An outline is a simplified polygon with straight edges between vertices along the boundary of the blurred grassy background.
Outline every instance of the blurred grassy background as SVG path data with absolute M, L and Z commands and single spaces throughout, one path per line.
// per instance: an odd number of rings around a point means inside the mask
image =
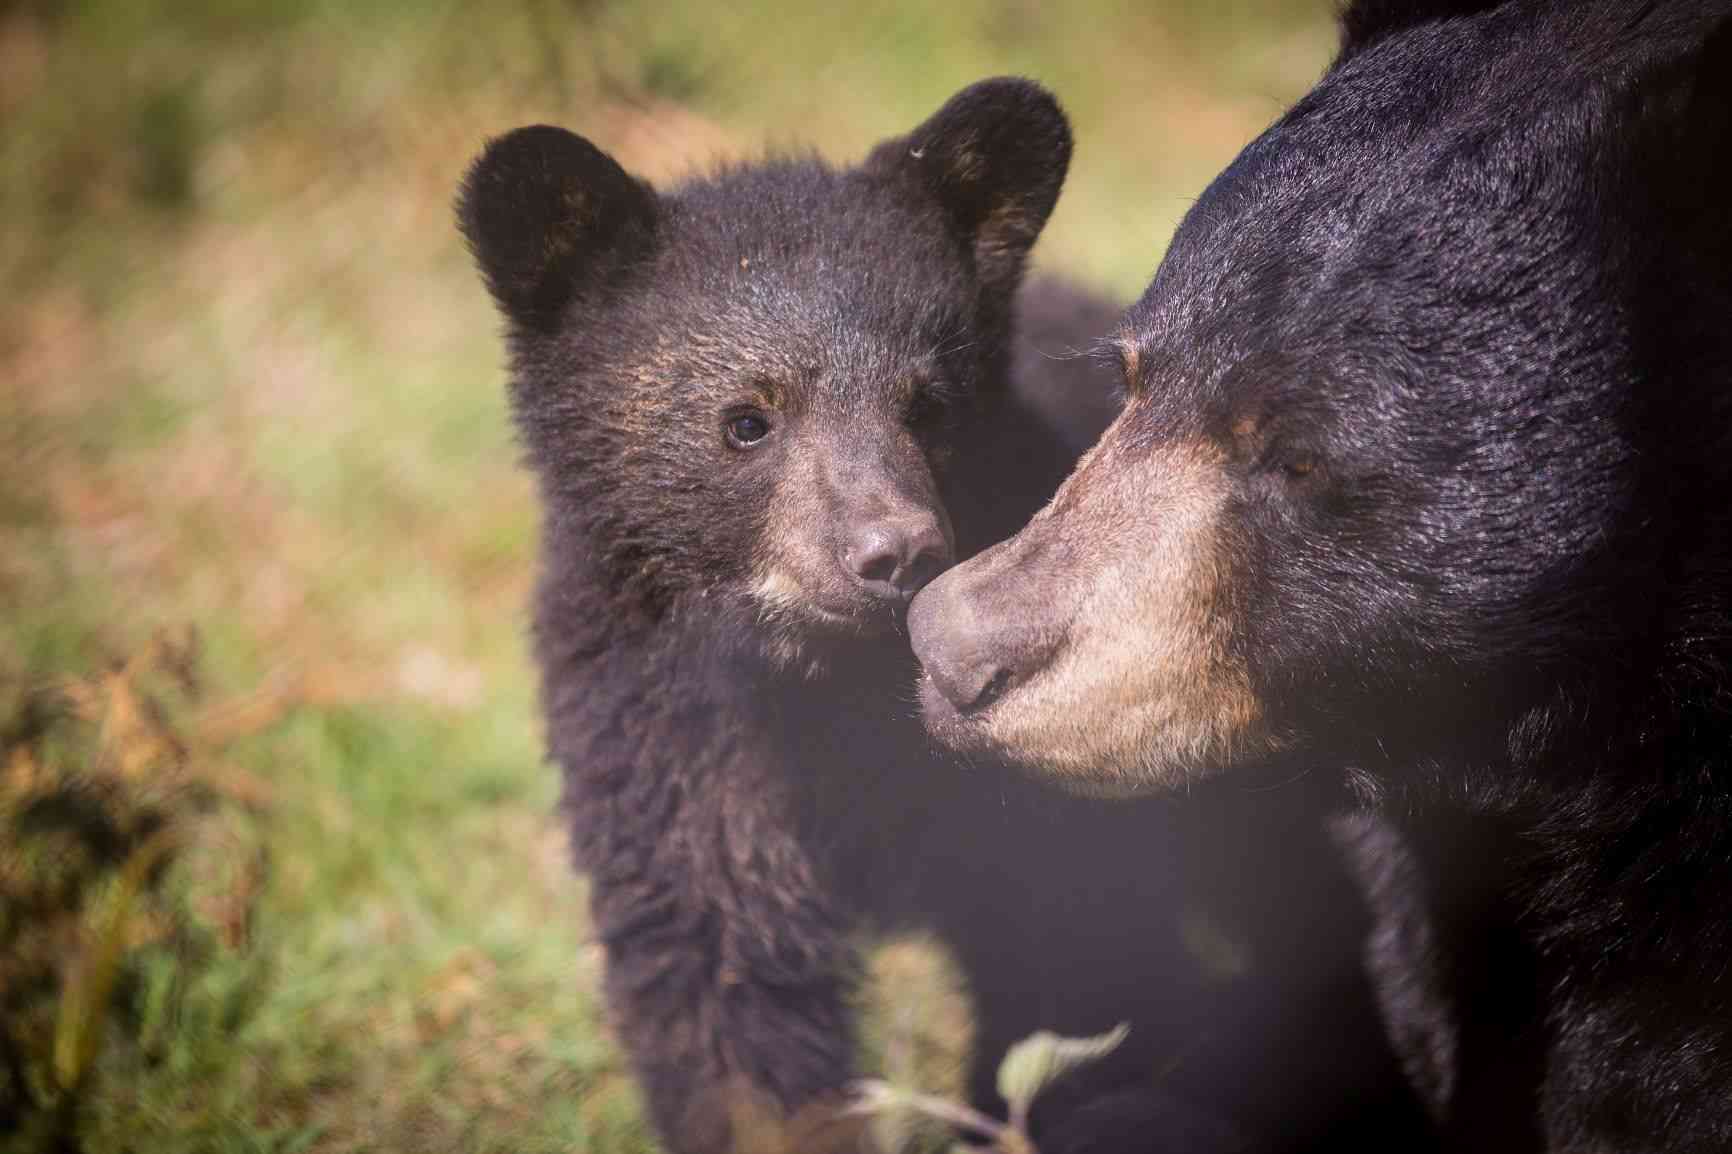
M 556 777 L 542 765 L 522 623 L 535 520 L 504 421 L 497 324 L 450 226 L 449 199 L 462 168 L 488 135 L 537 119 L 573 126 L 643 174 L 664 181 L 721 158 L 810 145 L 842 161 L 911 126 L 967 81 L 1006 71 L 1039 77 L 1060 93 L 1078 128 L 1073 173 L 1038 258 L 1130 295 L 1146 280 L 1171 229 L 1203 182 L 1319 73 L 1334 42 L 1328 0 L 1088 0 L 1082 3 L 886 0 L 855 6 L 528 0 L 490 4 L 260 0 L 0 0 L 0 821 L 0 1148 L 108 1151 L 649 1151 L 594 996 L 598 962 L 552 812 Z M 877 1052 L 924 1053 L 923 1028 L 957 1036 L 942 1014 L 909 1004 L 928 965 L 906 949 L 879 958 L 898 995 L 874 1017 Z

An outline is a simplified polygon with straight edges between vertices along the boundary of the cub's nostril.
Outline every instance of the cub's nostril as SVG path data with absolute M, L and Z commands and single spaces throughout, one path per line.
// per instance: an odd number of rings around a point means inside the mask
M 925 527 L 912 538 L 906 560 L 893 579 L 896 585 L 907 594 L 914 594 L 949 568 L 953 561 L 950 546 L 941 529 L 934 523 Z
M 907 599 L 950 565 L 950 550 L 941 530 L 933 522 L 908 524 L 878 522 L 863 528 L 843 551 L 843 565 L 870 591 L 879 597 Z
M 915 555 L 892 578 L 894 584 L 905 593 L 912 594 L 917 592 L 944 571 L 950 564 L 948 550 L 926 549 Z

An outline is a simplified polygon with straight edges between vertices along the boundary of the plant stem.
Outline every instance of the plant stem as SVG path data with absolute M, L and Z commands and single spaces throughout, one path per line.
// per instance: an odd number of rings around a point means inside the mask
M 907 1107 L 961 1129 L 990 1139 L 999 1144 L 1014 1131 L 1012 1127 L 968 1106 L 945 1099 L 899 1088 L 879 1080 L 865 1080 L 855 1083 L 854 1090 L 861 1100 L 849 1109 L 848 1113 L 870 1113 L 897 1106 Z

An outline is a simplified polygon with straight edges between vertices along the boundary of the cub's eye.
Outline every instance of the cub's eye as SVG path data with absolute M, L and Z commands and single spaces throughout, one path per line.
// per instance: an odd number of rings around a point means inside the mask
M 1283 473 L 1290 478 L 1298 479 L 1310 476 L 1316 470 L 1318 463 L 1316 456 L 1308 452 L 1296 452 L 1283 460 L 1281 466 Z
M 760 414 L 750 413 L 732 417 L 726 423 L 726 438 L 731 447 L 738 449 L 748 448 L 763 440 L 770 431 L 770 425 L 767 419 Z

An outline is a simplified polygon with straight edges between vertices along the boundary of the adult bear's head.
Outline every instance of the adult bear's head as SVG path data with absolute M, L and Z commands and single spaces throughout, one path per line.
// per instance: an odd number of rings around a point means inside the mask
M 1618 680 L 1633 708 L 1658 709 L 1726 678 L 1732 555 L 1732 190 L 1732 32 L 1727 1 L 1519 3 L 1501 5 L 1360 4 L 1349 14 L 1343 54 L 1317 87 L 1235 161 L 1189 212 L 1154 280 L 1111 343 L 1131 395 L 1127 408 L 1050 504 L 1020 533 L 928 586 L 909 615 L 929 724 L 952 745 L 995 750 L 1090 790 L 1156 788 L 1291 749 L 1370 766 L 1507 741 L 1516 721 L 1587 699 L 1585 683 Z
M 884 631 L 918 588 L 952 562 L 956 541 L 941 495 L 945 461 L 990 391 L 1002 390 L 1011 304 L 1029 251 L 1057 200 L 1071 153 L 1069 126 L 1052 96 L 1030 82 L 1000 78 L 966 88 L 908 135 L 885 141 L 858 166 L 840 170 L 808 157 L 736 167 L 658 193 L 584 139 L 556 127 L 525 127 L 493 141 L 471 167 L 458 200 L 459 222 L 507 325 L 514 415 L 543 489 L 549 531 L 596 567 L 587 579 L 617 595 L 614 610 L 648 617 L 732 615 L 770 656 L 793 661 L 814 636 Z

